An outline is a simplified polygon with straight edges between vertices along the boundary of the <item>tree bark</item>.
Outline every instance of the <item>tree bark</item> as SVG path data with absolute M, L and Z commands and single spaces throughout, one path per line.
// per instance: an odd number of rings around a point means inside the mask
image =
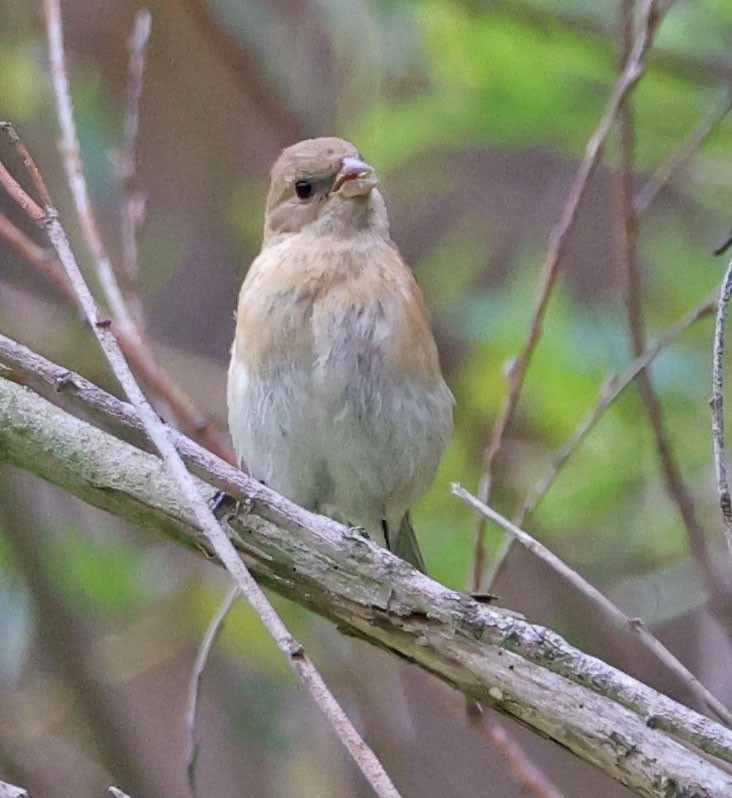
M 419 665 L 462 692 L 547 736 L 643 796 L 707 798 L 732 794 L 732 776 L 705 754 L 732 763 L 732 732 L 574 648 L 555 633 L 491 607 L 433 581 L 372 542 L 330 520 L 302 510 L 178 434 L 171 432 L 206 498 L 213 498 L 218 487 L 242 502 L 238 511 L 222 521 L 248 566 L 262 583 L 335 622 L 342 629 Z M 146 445 L 131 406 L 0 336 L 0 388 L 0 459 L 48 480 L 93 505 L 211 556 L 161 460 L 139 447 Z M 74 405 L 96 421 L 94 426 L 41 397 L 37 391 Z M 134 444 L 95 426 L 102 423 Z

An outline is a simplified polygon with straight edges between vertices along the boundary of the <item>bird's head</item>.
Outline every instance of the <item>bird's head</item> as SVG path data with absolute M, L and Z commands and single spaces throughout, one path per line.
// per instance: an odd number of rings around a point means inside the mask
M 265 246 L 278 240 L 280 236 L 298 233 L 309 227 L 315 235 L 349 236 L 358 231 L 369 230 L 388 238 L 388 222 L 384 200 L 376 187 L 379 181 L 374 169 L 362 160 L 356 148 L 348 142 L 338 138 L 328 137 L 302 141 L 283 150 L 271 171 L 271 181 L 266 208 L 264 239 Z

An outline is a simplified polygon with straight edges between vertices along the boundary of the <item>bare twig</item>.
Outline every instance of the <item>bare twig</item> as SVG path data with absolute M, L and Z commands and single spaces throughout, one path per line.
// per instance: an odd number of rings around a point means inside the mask
M 124 139 L 124 151 L 131 162 L 129 167 L 134 175 L 134 165 L 137 135 L 139 127 L 139 106 L 143 83 L 143 77 L 145 65 L 146 51 L 151 31 L 152 18 L 149 9 L 139 9 L 135 16 L 133 31 L 128 42 L 128 48 L 130 55 L 128 66 L 126 89 L 127 102 L 125 112 L 123 129 Z
M 74 708 L 74 716 L 87 735 L 88 754 L 108 772 L 119 774 L 130 787 L 141 794 L 155 790 L 141 763 L 139 753 L 129 731 L 128 718 L 115 701 L 107 681 L 100 676 L 98 659 L 88 637 L 79 626 L 78 617 L 68 605 L 62 589 L 52 577 L 53 565 L 44 554 L 44 532 L 39 524 L 30 524 L 27 516 L 16 512 L 16 506 L 33 506 L 37 501 L 36 490 L 17 478 L 18 474 L 11 471 L 0 476 L 7 492 L 15 498 L 13 504 L 0 505 L 0 523 L 5 544 L 12 554 L 14 565 L 35 608 L 35 622 L 41 653 L 52 661 Z
M 52 206 L 48 211 L 46 229 L 73 286 L 79 297 L 102 350 L 119 382 L 142 421 L 148 434 L 163 458 L 182 494 L 190 505 L 199 527 L 243 594 L 255 610 L 280 649 L 311 693 L 318 706 L 328 719 L 339 737 L 379 796 L 397 798 L 399 794 L 376 757 L 363 741 L 328 689 L 320 675 L 300 644 L 292 637 L 212 514 L 172 443 L 169 429 L 157 416 L 137 384 L 107 321 L 102 319 L 76 262 L 56 211 Z M 53 5 L 56 0 L 46 0 L 47 5 Z
M 556 455 L 551 465 L 526 498 L 514 522 L 518 526 L 522 526 L 527 517 L 535 511 L 555 481 L 570 456 L 584 440 L 608 407 L 622 394 L 635 379 L 641 371 L 645 370 L 665 348 L 676 341 L 692 324 L 713 312 L 717 302 L 717 291 L 715 290 L 677 323 L 662 333 L 656 341 L 634 360 L 622 375 L 616 375 L 607 380 L 601 390 L 599 400 Z
M 534 798 L 564 798 L 564 794 L 550 781 L 546 775 L 528 756 L 522 748 L 500 723 L 490 722 L 481 725 L 481 730 L 490 743 L 505 759 L 516 782 L 521 788 L 522 794 Z
M 100 319 L 99 311 L 74 257 L 64 230 L 52 205 L 46 211 L 45 227 L 83 307 L 100 346 L 122 388 L 142 420 L 147 434 L 155 445 L 205 537 L 298 675 L 377 794 L 383 798 L 398 798 L 399 794 L 377 757 L 362 739 L 327 687 L 321 676 L 299 642 L 294 639 L 238 554 L 199 492 L 194 478 L 186 468 L 171 439 L 169 429 L 159 418 L 143 394 L 108 324 Z M 87 229 L 88 241 L 107 277 L 114 279 L 88 201 L 88 195 L 80 161 L 65 67 L 60 0 L 44 0 L 52 74 L 64 139 L 73 150 L 66 160 L 69 181 L 75 188 L 80 218 Z M 109 299 L 113 309 L 119 298 Z
M 52 250 L 44 248 L 37 244 L 11 222 L 8 217 L 0 212 L 0 237 L 7 241 L 26 258 L 45 266 L 49 261 L 55 264 L 46 271 L 46 276 L 53 281 L 58 273 L 58 264 L 53 255 Z
M 47 206 L 51 204 L 49 192 L 44 180 L 38 168 L 27 149 L 12 126 L 9 122 L 0 122 L 0 128 L 5 134 L 12 146 L 18 151 L 29 174 L 41 197 L 43 204 Z
M 710 404 L 712 412 L 712 430 L 718 493 L 725 535 L 730 552 L 732 555 L 732 505 L 729 486 L 727 460 L 724 436 L 723 358 L 724 354 L 724 334 L 730 299 L 732 292 L 732 258 L 728 264 L 722 283 L 716 318 L 714 340 L 712 378 L 712 396 Z
M 119 329 L 115 329 L 116 336 L 122 350 L 138 375 L 155 395 L 162 398 L 181 427 L 191 436 L 227 462 L 234 463 L 236 459 L 223 436 L 209 421 L 203 420 L 202 414 L 188 396 L 158 364 L 147 345 L 141 345 Z M 48 251 L 36 245 L 5 217 L 0 214 L 0 235 L 37 268 L 48 277 L 59 291 L 83 313 L 78 300 L 58 259 Z M 5 168 L 0 161 L 0 184 L 8 185 L 3 178 Z
M 137 327 L 143 328 L 143 310 L 139 287 L 139 261 L 137 233 L 144 221 L 145 209 L 145 197 L 136 187 L 136 144 L 139 125 L 139 106 L 142 92 L 146 50 L 151 30 L 151 13 L 143 8 L 137 12 L 132 33 L 128 42 L 129 56 L 126 89 L 126 104 L 123 128 L 123 145 L 114 158 L 115 173 L 122 193 L 120 212 L 120 222 L 122 253 L 120 276 L 120 286 Z
M 732 712 L 705 687 L 698 680 L 660 641 L 651 634 L 640 619 L 632 619 L 627 616 L 598 590 L 547 548 L 525 531 L 506 519 L 467 491 L 457 483 L 452 483 L 452 492 L 476 511 L 511 535 L 528 550 L 545 563 L 602 611 L 602 613 L 622 629 L 632 633 L 646 648 L 670 670 L 682 680 L 692 693 L 699 699 L 727 725 L 732 727 Z
M 732 763 L 732 731 L 668 698 L 606 664 L 573 648 L 553 632 L 479 603 L 424 576 L 375 543 L 353 535 L 335 521 L 304 511 L 188 440 L 206 483 L 224 488 L 247 509 L 228 519 L 230 537 L 264 584 L 326 617 L 342 628 L 421 666 L 448 684 L 549 737 L 643 795 L 663 797 L 674 791 L 703 798 L 732 794 L 732 781 L 691 749 L 695 748 Z M 202 540 L 193 517 L 161 461 L 58 409 L 32 391 L 2 378 L 17 372 L 17 368 L 0 369 L 0 445 L 8 463 L 33 472 L 92 504 L 210 554 L 210 546 Z M 108 394 L 105 405 L 130 408 Z M 201 489 L 209 497 L 215 493 L 202 482 Z M 75 375 L 68 375 L 68 389 L 73 390 Z
M 195 771 L 198 753 L 198 745 L 196 741 L 196 726 L 198 697 L 200 690 L 201 680 L 213 646 L 223 627 L 224 621 L 239 592 L 238 587 L 233 586 L 213 616 L 204 634 L 194 663 L 189 684 L 188 698 L 185 719 L 185 724 L 187 735 L 185 762 L 189 787 L 192 797 L 197 795 L 195 784 Z
M 725 253 L 732 245 L 732 232 L 730 232 L 722 243 L 713 250 L 713 256 L 719 256 Z
M 42 224 L 45 217 L 45 212 L 41 206 L 26 192 L 18 182 L 10 173 L 0 160 L 0 183 L 21 208 L 32 219 L 39 224 Z M 12 130 L 14 136 L 15 134 L 10 124 L 5 122 L 0 122 L 0 128 L 7 136 Z
M 622 102 L 636 84 L 645 69 L 643 59 L 652 39 L 656 26 L 653 0 L 644 0 L 641 14 L 639 31 L 626 64 L 609 98 L 599 124 L 587 144 L 584 157 L 576 175 L 559 222 L 552 232 L 546 258 L 542 267 L 541 283 L 526 337 L 519 355 L 510 365 L 507 375 L 507 390 L 502 407 L 493 429 L 490 441 L 483 455 L 483 471 L 480 481 L 478 494 L 482 500 L 488 501 L 491 492 L 493 463 L 503 444 L 505 433 L 515 414 L 526 373 L 542 331 L 543 320 L 555 280 L 589 180 L 599 160 L 605 140 L 611 129 Z M 485 519 L 480 516 L 476 528 L 472 576 L 472 590 L 480 591 L 485 562 Z
M 45 248 L 35 243 L 3 214 L 0 212 L 0 238 L 5 240 L 25 258 L 33 263 L 55 287 L 59 291 L 64 294 L 70 299 L 74 300 L 74 296 L 64 272 L 51 248 Z
M 659 167 L 637 194 L 634 201 L 635 212 L 641 215 L 650 205 L 675 174 L 684 168 L 699 149 L 705 140 L 732 109 L 732 87 L 725 94 L 721 104 L 717 99 L 705 116 L 682 143 Z
M 91 253 L 100 283 L 115 323 L 115 335 L 127 338 L 127 351 L 137 350 L 131 358 L 135 364 L 143 364 L 149 378 L 143 377 L 150 387 L 166 389 L 161 395 L 174 400 L 170 405 L 174 413 L 176 407 L 184 412 L 177 418 L 192 435 L 199 436 L 212 451 L 233 463 L 235 458 L 225 439 L 209 424 L 202 420 L 190 401 L 156 364 L 152 351 L 129 311 L 101 237 L 86 183 L 73 113 L 63 41 L 59 0 L 43 0 L 46 11 L 51 73 L 62 138 L 61 145 L 64 166 L 84 238 Z
M 514 780 L 522 788 L 522 792 L 535 798 L 564 798 L 548 776 L 531 758 L 512 735 L 507 732 L 503 725 L 490 717 L 482 703 L 467 698 L 463 706 L 463 714 L 467 716 L 469 725 L 474 729 L 503 757 Z
M 63 40 L 60 0 L 44 1 L 48 42 L 48 49 L 52 83 L 61 133 L 60 149 L 69 187 L 71 191 L 84 238 L 90 250 L 105 297 L 118 328 L 135 338 L 140 336 L 129 314 L 104 245 L 93 209 L 85 178 L 78 136 L 74 119 Z
M 626 274 L 625 297 L 629 335 L 634 358 L 641 356 L 647 345 L 642 297 L 643 289 L 638 253 L 639 219 L 634 200 L 635 156 L 635 134 L 633 109 L 627 96 L 621 104 L 619 115 L 620 127 L 620 166 L 618 188 L 621 222 L 622 260 Z M 645 407 L 653 434 L 667 494 L 676 507 L 685 529 L 691 552 L 704 577 L 710 596 L 725 592 L 707 546 L 706 537 L 698 519 L 693 498 L 684 479 L 666 429 L 662 404 L 654 388 L 649 369 L 639 371 L 635 381 Z M 632 47 L 634 0 L 624 0 L 622 8 L 623 61 Z
M 471 699 L 466 699 L 463 709 L 469 724 L 475 730 L 503 757 L 514 780 L 522 788 L 522 792 L 535 798 L 564 798 L 550 779 L 526 752 L 511 734 L 498 722 L 489 717 L 484 705 Z
M 645 795 L 662 798 L 676 792 L 705 798 L 732 794 L 730 776 L 680 742 L 685 741 L 729 762 L 732 757 L 732 732 L 669 699 L 615 669 L 572 648 L 555 633 L 484 606 L 425 577 L 372 542 L 347 536 L 342 526 L 300 510 L 228 466 L 245 496 L 256 496 L 254 511 L 232 519 L 231 535 L 263 580 L 281 593 L 307 605 L 345 628 L 430 670 L 447 683 L 538 730 Z M 31 470 L 99 506 L 106 507 L 149 528 L 166 531 L 191 547 L 199 536 L 189 509 L 177 499 L 177 489 L 161 461 L 69 416 L 31 392 L 0 378 L 0 441 L 9 463 Z M 280 527 L 263 519 L 263 511 L 287 514 L 290 525 Z M 685 787 L 695 779 L 697 784 L 716 784 L 717 790 Z

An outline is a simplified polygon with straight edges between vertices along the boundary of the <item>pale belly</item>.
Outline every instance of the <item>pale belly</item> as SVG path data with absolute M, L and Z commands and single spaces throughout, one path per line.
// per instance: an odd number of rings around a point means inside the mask
M 452 422 L 452 396 L 442 379 L 433 390 L 414 380 L 396 382 L 386 378 L 377 361 L 365 362 L 362 354 L 352 353 L 313 362 L 309 369 L 298 369 L 285 357 L 269 365 L 266 376 L 250 374 L 234 353 L 229 373 L 229 425 L 237 454 L 250 470 L 251 475 L 306 508 L 367 529 L 378 540 L 384 519 L 394 529 L 415 500 L 426 491 L 433 479 L 450 434 Z

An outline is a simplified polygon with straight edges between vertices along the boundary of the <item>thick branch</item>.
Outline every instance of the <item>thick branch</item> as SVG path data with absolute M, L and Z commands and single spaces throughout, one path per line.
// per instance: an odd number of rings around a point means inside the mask
M 29 798 L 29 795 L 26 790 L 4 782 L 0 782 L 0 798 Z
M 206 456 L 219 465 L 215 484 L 226 483 L 232 496 L 248 500 L 247 511 L 230 521 L 236 546 L 260 580 L 290 598 L 335 621 L 342 628 L 420 665 L 454 687 L 537 730 L 644 796 L 678 795 L 707 797 L 732 794 L 732 776 L 689 748 L 686 742 L 732 763 L 732 732 L 674 702 L 607 665 L 572 648 L 558 635 L 486 606 L 429 579 L 383 549 L 331 521 L 307 513 L 204 452 L 198 473 L 206 473 Z M 60 486 L 92 504 L 202 550 L 207 551 L 189 510 L 180 506 L 177 489 L 160 460 L 66 413 L 25 387 L 0 377 L 0 457 Z M 206 499 L 215 493 L 208 483 L 197 482 Z

